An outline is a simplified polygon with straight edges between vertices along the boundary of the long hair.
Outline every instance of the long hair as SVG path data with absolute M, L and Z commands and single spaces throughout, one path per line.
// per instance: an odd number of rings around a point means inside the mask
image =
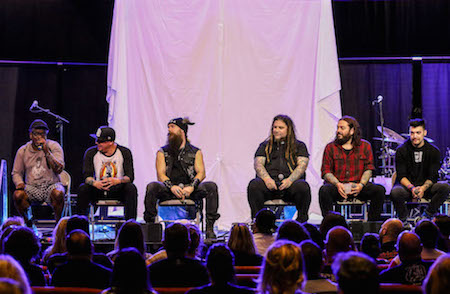
M 296 165 L 296 144 L 297 138 L 296 140 L 295 126 L 292 120 L 289 116 L 280 114 L 275 116 L 271 126 L 270 135 L 268 139 L 268 143 L 265 148 L 266 158 L 267 162 L 270 162 L 270 154 L 272 154 L 274 141 L 273 128 L 274 123 L 278 120 L 283 121 L 287 126 L 287 135 L 285 143 L 286 143 L 286 150 L 284 156 L 287 162 L 289 168 L 291 173 Z
M 255 244 L 254 241 L 253 236 L 247 225 L 242 223 L 233 225 L 230 231 L 230 236 L 228 241 L 228 245 L 230 249 L 234 252 L 239 252 L 249 254 L 256 254 Z
M 43 259 L 43 263 L 45 264 L 47 263 L 50 256 L 56 253 L 62 253 L 66 252 L 66 241 L 67 231 L 66 233 L 67 223 L 69 217 L 64 217 L 59 220 L 59 221 L 57 225 L 54 229 L 52 235 L 52 239 L 53 245 L 51 246 L 45 251 Z
M 260 274 L 258 286 L 258 293 L 263 294 L 279 294 L 284 293 L 290 290 L 294 290 L 294 291 L 300 287 L 305 279 L 304 274 L 304 263 L 302 253 L 300 247 L 293 242 L 285 240 L 279 240 L 272 244 L 267 251 Z
M 347 122 L 349 126 L 350 129 L 354 128 L 354 132 L 352 140 L 352 144 L 354 147 L 357 146 L 361 145 L 362 133 L 360 126 L 358 122 L 354 117 L 345 115 L 339 120 L 341 121 L 342 120 Z
M 439 294 L 443 293 L 447 293 L 450 286 L 450 254 L 446 254 L 440 256 L 434 263 L 430 269 L 424 282 L 422 287 L 424 294 L 432 294 L 436 293 Z
M 8 278 L 12 279 L 16 281 L 20 284 L 24 294 L 31 294 L 32 292 L 28 280 L 27 276 L 25 272 L 21 266 L 14 258 L 9 255 L 0 255 L 0 277 L 4 278 Z

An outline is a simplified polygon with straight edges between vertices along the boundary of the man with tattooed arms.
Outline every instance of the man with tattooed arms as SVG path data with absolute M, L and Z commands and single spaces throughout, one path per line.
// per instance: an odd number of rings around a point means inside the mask
M 53 207 L 56 221 L 60 220 L 64 202 L 64 187 L 62 186 L 59 174 L 63 171 L 64 165 L 64 155 L 61 146 L 55 141 L 47 139 L 49 129 L 46 123 L 40 119 L 36 119 L 31 124 L 29 128 L 29 133 L 30 141 L 24 145 L 17 151 L 12 172 L 13 181 L 16 187 L 13 197 L 15 206 L 17 211 L 25 220 L 27 226 L 32 227 L 31 202 L 45 202 L 49 204 Z
M 326 145 L 324 152 L 321 171 L 325 184 L 320 188 L 319 195 L 319 202 L 323 217 L 333 208 L 333 202 L 357 198 L 364 201 L 370 200 L 369 216 L 368 217 L 369 221 L 379 221 L 385 196 L 385 188 L 380 185 L 373 184 L 369 182 L 374 169 L 372 149 L 370 143 L 361 138 L 361 132 L 359 124 L 356 119 L 350 116 L 344 116 L 338 122 L 335 140 Z
M 391 192 L 391 197 L 399 219 L 404 222 L 407 218 L 408 212 L 406 205 L 406 201 L 411 200 L 417 200 L 421 198 L 429 199 L 430 203 L 421 216 L 416 221 L 425 218 L 430 219 L 433 215 L 437 213 L 438 209 L 447 198 L 450 192 L 450 186 L 446 183 L 438 183 L 438 172 L 440 168 L 440 152 L 438 148 L 424 139 L 427 134 L 424 119 L 412 119 L 409 123 L 409 128 L 410 138 L 399 147 L 396 152 L 395 164 L 397 175 L 397 180 Z
M 295 126 L 291 118 L 286 115 L 277 115 L 273 120 L 269 138 L 265 141 L 261 143 L 255 154 L 254 162 L 254 166 L 256 173 L 256 178 L 251 181 L 248 186 L 248 199 L 251 210 L 251 217 L 254 218 L 258 211 L 264 207 L 264 202 L 268 200 L 280 198 L 286 201 L 295 203 L 298 212 L 297 221 L 304 222 L 308 220 L 308 212 L 311 200 L 310 186 L 305 180 L 306 175 L 305 173 L 309 160 L 309 156 L 306 145 L 302 142 L 296 139 Z

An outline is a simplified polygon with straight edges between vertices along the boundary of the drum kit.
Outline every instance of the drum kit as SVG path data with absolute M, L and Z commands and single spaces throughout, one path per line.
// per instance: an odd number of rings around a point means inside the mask
M 400 134 L 389 128 L 382 126 L 378 126 L 377 129 L 382 135 L 382 137 L 374 137 L 373 139 L 378 141 L 382 141 L 381 155 L 379 157 L 382 162 L 381 166 L 382 174 L 386 177 L 391 177 L 395 171 L 395 155 L 397 147 L 405 142 L 410 135 L 405 133 Z M 448 147 L 446 154 L 446 158 L 441 169 L 447 173 L 450 179 L 450 150 Z M 425 137 L 424 139 L 431 143 L 435 141 L 431 138 Z

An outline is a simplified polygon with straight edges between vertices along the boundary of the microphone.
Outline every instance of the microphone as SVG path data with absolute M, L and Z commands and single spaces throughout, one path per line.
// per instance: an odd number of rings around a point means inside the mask
M 278 176 L 278 180 L 281 182 L 284 178 L 284 175 L 283 174 L 279 174 Z
M 38 101 L 36 100 L 35 99 L 29 109 L 30 112 L 36 112 L 37 109 L 36 109 L 38 106 Z
M 378 104 L 382 102 L 384 98 L 382 97 L 384 96 L 379 95 L 376 99 L 372 101 L 372 105 Z
M 182 189 L 185 187 L 183 183 L 180 183 L 178 186 Z M 183 199 L 180 199 L 180 201 L 183 205 L 185 203 L 185 199 L 181 198 Z M 184 198 L 184 195 L 183 196 Z

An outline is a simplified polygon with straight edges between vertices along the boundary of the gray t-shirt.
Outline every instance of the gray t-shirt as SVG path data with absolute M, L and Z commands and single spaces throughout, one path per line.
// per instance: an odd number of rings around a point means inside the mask
M 46 184 L 50 185 L 61 181 L 58 173 L 57 175 L 51 168 L 47 162 L 44 152 L 45 151 L 33 149 L 31 140 L 29 142 L 19 148 L 16 154 L 13 167 L 12 175 L 13 181 L 16 186 L 21 183 L 25 183 L 28 185 Z M 47 143 L 50 151 L 56 160 L 60 162 L 64 165 L 64 155 L 61 146 L 55 141 L 47 139 Z
M 118 147 L 112 156 L 107 156 L 100 152 L 99 151 L 94 155 L 93 160 L 95 179 L 97 181 L 107 178 L 113 177 L 114 178 L 122 178 L 124 175 L 124 171 L 123 167 L 124 159 L 121 151 Z

